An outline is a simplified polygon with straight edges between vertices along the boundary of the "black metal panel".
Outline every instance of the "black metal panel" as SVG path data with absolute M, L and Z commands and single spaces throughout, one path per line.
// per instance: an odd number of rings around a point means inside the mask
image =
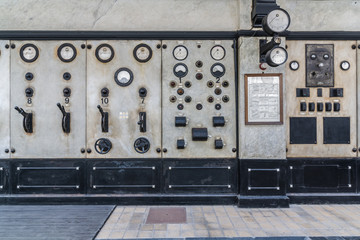
M 195 193 L 210 194 L 233 193 L 237 193 L 237 159 L 181 159 L 179 160 L 164 160 L 164 171 L 163 169 L 165 185 L 164 188 L 165 193 Z
M 8 161 L 0 161 L 0 194 L 7 194 L 9 189 L 9 165 Z
M 356 192 L 356 159 L 288 159 L 288 192 L 297 193 L 324 193 L 347 192 Z
M 317 143 L 316 128 L 316 117 L 290 117 L 290 144 L 315 144 Z
M 323 120 L 323 124 L 324 144 L 350 144 L 350 117 L 324 117 Z
M 89 184 L 88 191 L 89 194 L 93 194 L 108 193 L 117 194 L 124 193 L 122 194 L 139 193 L 156 193 L 160 192 L 161 160 L 157 159 L 151 160 L 138 160 L 132 159 L 120 160 L 116 159 L 114 160 L 89 160 L 87 164 L 88 172 L 89 176 L 88 177 Z
M 57 194 L 85 193 L 85 165 L 83 160 L 66 160 L 62 159 L 50 160 L 11 160 L 12 193 L 31 194 L 38 194 L 42 193 Z
M 240 195 L 263 195 L 267 196 L 272 195 L 285 195 L 286 165 L 286 160 L 263 160 L 253 159 L 249 160 L 241 159 L 240 162 L 240 175 L 241 179 L 240 184 Z

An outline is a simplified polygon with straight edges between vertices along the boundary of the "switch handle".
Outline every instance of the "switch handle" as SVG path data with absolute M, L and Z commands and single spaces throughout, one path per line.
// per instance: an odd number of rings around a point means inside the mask
M 59 108 L 63 115 L 62 120 L 62 128 L 64 133 L 70 133 L 70 117 L 71 117 L 70 113 L 65 111 L 65 107 L 63 106 L 59 103 L 57 103 L 58 108 Z
M 32 125 L 33 114 L 31 113 L 26 113 L 23 109 L 18 107 L 19 106 L 15 106 L 15 110 L 16 110 L 24 117 L 23 120 L 23 125 L 24 131 L 28 133 L 32 133 L 33 131 L 33 123 Z
M 64 117 L 66 114 L 66 112 L 64 106 L 63 106 L 59 103 L 57 103 L 58 108 L 59 108 L 63 115 Z
M 99 110 L 102 116 L 103 117 L 104 117 L 104 113 L 103 108 L 99 105 L 97 105 L 97 107 Z
M 101 124 L 102 132 L 108 132 L 109 127 L 108 126 L 108 120 L 109 122 L 108 117 L 109 119 L 108 114 L 109 116 L 108 112 L 104 112 L 102 107 L 99 105 L 97 105 L 97 109 L 98 108 L 100 112 L 102 117 L 101 118 Z

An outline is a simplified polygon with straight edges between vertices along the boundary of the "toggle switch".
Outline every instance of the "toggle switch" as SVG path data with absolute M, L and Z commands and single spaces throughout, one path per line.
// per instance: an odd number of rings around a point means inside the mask
M 326 102 L 328 103 L 325 103 L 325 110 L 328 112 L 332 111 L 332 104 L 330 102 Z
M 139 112 L 139 119 L 138 124 L 140 127 L 140 132 L 146 132 L 146 112 Z
M 207 141 L 208 139 L 208 132 L 207 128 L 192 128 L 192 140 L 195 141 Z
M 71 89 L 69 88 L 65 88 L 64 87 L 63 92 L 64 97 L 70 97 L 71 95 Z
M 315 112 L 315 103 L 314 102 L 310 102 L 309 105 L 309 111 L 313 112 L 314 110 Z
M 105 87 L 106 88 L 102 88 L 101 91 L 101 96 L 104 97 L 108 97 L 109 95 L 109 89 Z
M 186 146 L 185 141 L 184 139 L 178 139 L 177 142 L 177 149 L 184 149 L 185 147 Z
M 340 110 L 340 103 L 336 102 L 332 105 L 334 105 L 334 110 L 335 112 L 339 112 Z
M 145 98 L 147 96 L 147 92 L 146 88 L 143 87 L 139 89 L 139 97 L 141 98 Z
M 343 97 L 343 88 L 330 88 L 330 97 Z
M 308 88 L 297 88 L 296 91 L 296 97 L 310 97 L 310 89 Z
M 101 126 L 102 132 L 108 132 L 108 114 L 109 116 L 108 112 L 104 112 L 102 107 L 99 104 L 97 107 L 99 110 L 102 116 L 101 119 Z
M 187 121 L 186 117 L 182 117 L 179 116 L 175 117 L 175 127 L 186 127 L 187 123 Z
M 225 118 L 222 116 L 214 116 L 213 119 L 213 126 L 216 127 L 224 127 L 225 125 Z
M 23 120 L 23 127 L 25 132 L 28 133 L 33 133 L 33 114 L 31 113 L 26 113 L 23 109 L 16 106 L 15 105 L 15 110 L 16 110 L 24 117 Z
M 306 102 L 301 102 L 300 105 L 300 111 L 306 111 L 307 107 Z
M 323 110 L 323 104 L 324 103 L 321 102 L 317 103 L 317 110 L 318 112 L 322 112 Z
M 222 139 L 216 139 L 215 142 L 215 149 L 222 149 L 224 147 L 224 143 L 223 143 Z
M 64 133 L 70 133 L 70 113 L 65 111 L 65 107 L 63 106 L 59 103 L 57 103 L 58 108 L 59 108 L 63 115 L 62 120 L 62 128 Z
M 25 91 L 26 97 L 33 97 L 34 90 L 31 88 L 27 88 Z

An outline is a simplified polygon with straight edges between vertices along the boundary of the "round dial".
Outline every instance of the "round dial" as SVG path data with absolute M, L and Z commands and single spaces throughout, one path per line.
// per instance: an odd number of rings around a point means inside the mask
M 76 53 L 76 49 L 72 44 L 66 43 L 64 44 L 62 44 L 58 49 L 57 53 L 60 60 L 64 62 L 69 62 L 73 61 L 76 57 L 77 51 Z
M 286 62 L 288 56 L 287 52 L 284 48 L 280 47 L 275 47 L 266 53 L 266 62 L 267 62 L 269 66 L 276 67 Z
M 133 54 L 135 58 L 138 62 L 146 62 L 150 60 L 152 56 L 152 50 L 148 45 L 144 44 L 138 44 L 134 49 Z
M 350 67 L 350 63 L 347 61 L 342 61 L 340 65 L 341 69 L 345 71 L 349 69 Z
M 213 64 L 210 70 L 212 75 L 217 78 L 218 78 L 222 77 L 225 73 L 225 66 L 223 64 L 219 63 L 214 63 L 216 64 Z
M 174 47 L 173 54 L 174 58 L 180 61 L 186 59 L 188 55 L 188 51 L 186 47 L 182 45 L 181 45 Z
M 135 151 L 141 154 L 143 154 L 147 152 L 150 148 L 150 144 L 149 140 L 143 137 L 139 137 L 141 138 L 136 139 L 134 143 L 134 147 Z
M 283 32 L 289 27 L 290 23 L 290 17 L 288 13 L 284 10 L 280 8 L 272 11 L 265 17 L 263 18 L 262 27 L 263 25 L 263 30 L 270 35 L 272 35 L 276 33 L 281 33 Z
M 20 50 L 20 57 L 21 57 L 23 61 L 28 62 L 33 62 L 37 59 L 39 55 L 39 51 L 37 47 L 35 45 L 31 44 L 26 44 L 22 46 Z
M 182 63 L 179 63 L 174 66 L 173 71 L 176 77 L 181 78 L 185 77 L 187 74 L 188 73 L 188 69 L 186 65 Z
M 115 76 L 114 77 L 115 81 L 118 85 L 123 87 L 128 86 L 132 83 L 133 79 L 133 74 L 130 69 L 126 68 L 120 68 L 115 72 Z
M 218 45 L 217 45 L 212 48 L 210 53 L 212 58 L 215 60 L 222 60 L 225 56 L 226 52 L 224 48 L 222 46 Z
M 110 44 L 101 44 L 96 48 L 95 55 L 97 59 L 101 62 L 105 63 L 109 62 L 113 59 L 114 55 L 114 51 Z
M 292 61 L 291 63 L 290 61 L 289 67 L 290 65 L 290 69 L 294 71 L 298 70 L 299 66 L 299 63 L 296 61 Z

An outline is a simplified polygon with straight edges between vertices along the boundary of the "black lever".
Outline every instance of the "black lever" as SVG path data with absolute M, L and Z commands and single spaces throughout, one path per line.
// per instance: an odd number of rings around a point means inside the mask
M 23 127 L 25 131 L 25 132 L 29 133 L 33 133 L 33 123 L 32 125 L 33 114 L 31 113 L 26 113 L 23 109 L 18 107 L 19 106 L 15 106 L 15 110 L 16 110 L 24 117 L 23 122 Z
M 64 133 L 70 133 L 70 113 L 65 111 L 64 105 L 63 107 L 60 103 L 57 103 L 57 105 L 62 113 L 63 114 L 62 123 L 62 128 Z
M 139 120 L 138 124 L 140 127 L 140 132 L 146 132 L 146 112 L 140 112 L 139 115 Z
M 102 132 L 108 132 L 108 114 L 109 116 L 108 112 L 104 112 L 102 107 L 99 104 L 97 107 L 99 110 L 102 116 L 101 120 L 101 124 Z

